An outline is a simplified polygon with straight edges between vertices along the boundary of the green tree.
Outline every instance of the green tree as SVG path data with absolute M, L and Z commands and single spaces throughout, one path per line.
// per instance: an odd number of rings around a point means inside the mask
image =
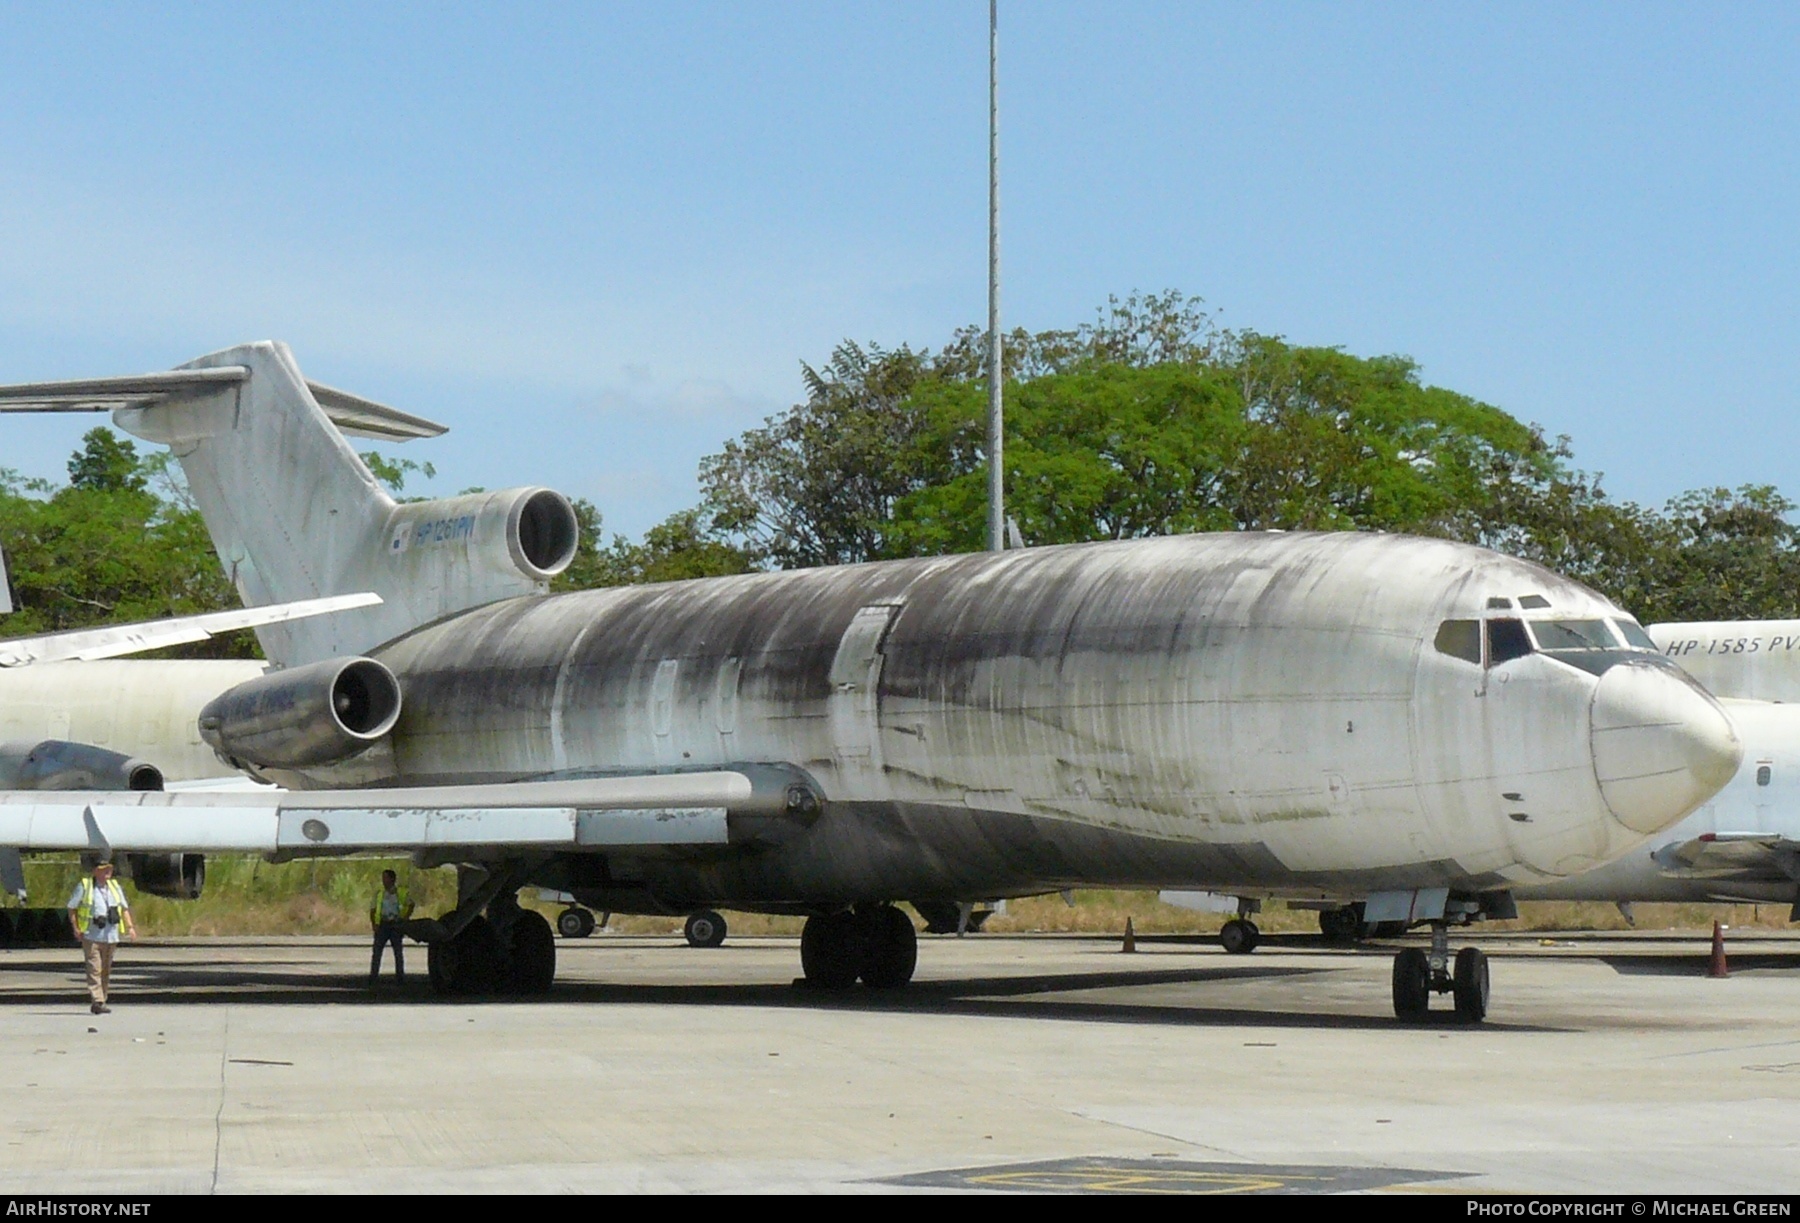
M 189 505 L 157 495 L 152 483 L 171 478 L 167 464 L 138 456 L 134 445 L 103 427 L 90 431 L 69 463 L 71 483 L 60 488 L 0 471 L 0 544 L 6 551 L 17 611 L 0 623 L 0 633 L 10 636 L 62 631 L 102 624 L 201 613 L 240 605 L 222 571 L 201 518 Z M 176 657 L 256 657 L 254 637 L 243 632 L 168 651 Z

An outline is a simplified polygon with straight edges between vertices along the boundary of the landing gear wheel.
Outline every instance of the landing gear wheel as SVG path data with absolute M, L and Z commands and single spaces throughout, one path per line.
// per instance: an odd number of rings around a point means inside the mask
M 1397 1017 L 1406 1021 L 1421 1021 L 1428 1015 L 1431 986 L 1431 971 L 1429 957 L 1421 948 L 1407 948 L 1396 955 L 1393 965 L 1392 985 L 1394 1009 Z
M 590 936 L 595 928 L 596 922 L 592 912 L 580 907 L 571 907 L 564 910 L 557 918 L 557 931 L 565 938 L 585 938 Z
M 1353 941 L 1361 938 L 1363 931 L 1362 912 L 1359 905 L 1347 905 L 1336 908 L 1320 910 L 1318 916 L 1322 934 L 1328 939 L 1335 941 Z
M 549 993 L 554 980 L 556 955 L 555 938 L 546 919 L 537 912 L 527 910 L 520 913 L 514 922 L 510 934 L 510 955 L 507 960 L 504 981 L 506 992 L 513 995 L 534 996 Z
M 498 984 L 501 964 L 498 943 L 485 917 L 476 917 L 452 939 L 428 944 L 428 975 L 435 992 L 444 995 L 478 995 L 492 993 Z
M 1455 957 L 1453 975 L 1453 992 L 1456 1015 L 1467 1023 L 1480 1023 L 1487 1013 L 1490 981 L 1487 957 L 1480 949 L 1465 946 Z
M 917 933 L 912 921 L 898 907 L 883 904 L 871 912 L 857 916 L 866 924 L 864 962 L 859 973 L 865 985 L 877 989 L 897 988 L 908 984 L 915 970 L 917 959 Z
M 1234 919 L 1225 923 L 1220 932 L 1219 939 L 1222 947 L 1228 954 L 1248 954 L 1254 951 L 1260 939 L 1260 931 L 1255 924 L 1243 919 Z
M 698 948 L 716 948 L 725 941 L 727 933 L 727 923 L 719 913 L 710 910 L 694 913 L 687 918 L 684 930 L 686 940 L 690 946 Z
M 861 971 L 863 933 L 858 922 L 851 912 L 809 916 L 803 927 L 801 939 L 802 970 L 806 981 L 816 987 L 828 989 L 845 989 L 854 985 Z

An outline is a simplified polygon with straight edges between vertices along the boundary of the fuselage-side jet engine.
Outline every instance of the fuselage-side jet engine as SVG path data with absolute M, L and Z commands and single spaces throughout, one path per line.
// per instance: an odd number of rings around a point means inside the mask
M 1462 544 L 1390 535 L 1256 533 L 1200 535 L 887 562 L 546 596 L 542 591 L 576 546 L 566 501 L 542 488 L 396 506 L 340 436 L 340 428 L 428 436 L 430 423 L 305 381 L 284 345 L 256 344 L 223 351 L 161 376 L 0 389 L 0 406 L 114 407 L 122 428 L 174 447 L 221 556 L 250 603 L 373 590 L 381 605 L 258 632 L 281 669 L 219 696 L 201 715 L 206 739 L 245 769 L 292 788 L 281 794 L 92 796 L 86 812 L 36 796 L 0 797 L 0 843 L 19 830 L 34 845 L 107 841 L 251 850 L 275 857 L 393 851 L 464 870 L 463 903 L 424 929 L 440 989 L 547 990 L 554 972 L 554 937 L 514 896 L 532 883 L 614 912 L 680 913 L 711 906 L 803 915 L 802 969 L 819 986 L 901 986 L 914 974 L 916 934 L 895 902 L 957 903 L 1083 887 L 1185 887 L 1384 899 L 1434 930 L 1433 951 L 1403 951 L 1395 963 L 1396 1010 L 1418 1016 L 1435 989 L 1472 1020 L 1486 1012 L 1488 967 L 1476 948 L 1448 956 L 1447 925 L 1511 911 L 1512 886 L 1568 876 L 1617 857 L 1708 799 L 1736 770 L 1741 748 L 1717 702 L 1653 647 L 1630 616 L 1589 590 L 1535 565 Z M 1607 648 L 1563 648 L 1601 625 Z

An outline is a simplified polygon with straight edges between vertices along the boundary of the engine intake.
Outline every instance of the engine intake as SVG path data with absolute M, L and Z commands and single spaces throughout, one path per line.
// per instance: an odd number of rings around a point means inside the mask
M 570 502 L 560 494 L 539 486 L 396 505 L 390 515 L 385 535 L 386 565 L 406 567 L 437 582 L 458 567 L 526 578 L 534 582 L 543 582 L 566 569 L 576 556 L 579 539 L 578 519 Z
M 220 754 L 236 764 L 270 768 L 301 768 L 339 763 L 367 749 L 390 732 L 400 715 L 401 697 L 398 682 L 386 666 L 367 657 L 329 660 L 260 676 L 225 692 L 203 708 L 198 722 L 203 739 Z
M 194 853 L 129 853 L 124 856 L 124 872 L 140 891 L 163 898 L 181 900 L 198 899 L 202 893 L 205 877 L 205 855 Z
M 35 743 L 0 743 L 0 789 L 33 791 L 90 790 L 157 791 L 164 789 L 161 771 L 149 762 L 89 744 L 57 740 L 46 740 Z

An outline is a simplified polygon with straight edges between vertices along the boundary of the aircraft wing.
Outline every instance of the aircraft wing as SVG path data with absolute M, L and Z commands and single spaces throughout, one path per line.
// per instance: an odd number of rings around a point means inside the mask
M 1708 833 L 1684 842 L 1674 843 L 1657 850 L 1653 856 L 1666 874 L 1688 878 L 1728 880 L 1737 882 L 1800 880 L 1800 842 L 1778 834 L 1746 833 Z
M 0 641 L 0 669 L 44 662 L 105 659 L 203 640 L 222 632 L 295 620 L 383 602 L 379 595 L 367 592 L 227 611 Z
M 694 773 L 435 787 L 321 791 L 185 792 L 0 792 L 0 844 L 30 850 L 149 852 L 242 852 L 291 857 L 474 847 L 567 848 L 727 844 L 726 808 L 752 803 L 757 790 L 749 776 L 733 770 Z
M 70 412 L 107 411 L 146 407 L 174 399 L 190 398 L 246 382 L 250 371 L 242 365 L 173 370 L 141 375 L 80 380 L 0 385 L 0 411 Z M 310 380 L 306 385 L 327 417 L 345 434 L 396 442 L 440 436 L 448 431 L 446 426 Z

